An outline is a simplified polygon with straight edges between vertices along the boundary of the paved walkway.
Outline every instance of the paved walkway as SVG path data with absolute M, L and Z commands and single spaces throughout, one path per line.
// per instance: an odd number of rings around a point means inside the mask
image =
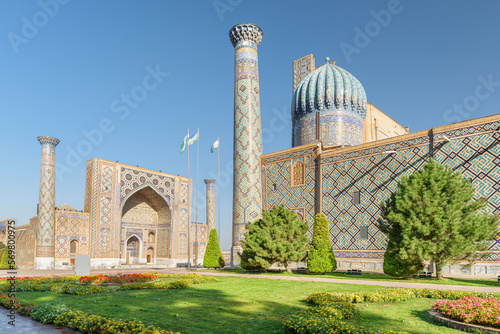
M 10 311 L 0 306 L 0 333 L 11 334 L 11 333 L 28 334 L 46 334 L 50 333 L 63 334 L 69 334 L 80 333 L 66 328 L 58 327 L 53 325 L 45 324 L 40 323 L 28 317 L 22 316 L 18 314 L 15 315 L 15 326 L 10 325 L 8 322 L 11 321 L 8 316 Z
M 355 279 L 338 279 L 315 276 L 279 276 L 256 274 L 240 274 L 225 272 L 222 270 L 215 272 L 208 272 L 193 270 L 188 270 L 184 268 L 127 268 L 125 269 L 99 269 L 91 270 L 91 274 L 108 274 L 148 272 L 156 272 L 186 274 L 195 272 L 202 275 L 240 277 L 247 277 L 263 279 L 298 281 L 322 282 L 379 286 L 390 287 L 424 288 L 442 290 L 472 291 L 485 292 L 500 292 L 500 282 L 498 287 L 472 286 L 467 286 L 436 284 L 415 283 L 400 281 L 382 281 Z M 71 330 L 50 325 L 42 324 L 29 318 L 16 314 L 16 326 L 14 327 L 8 324 L 8 317 L 9 311 L 0 306 L 0 333 L 56 333 L 61 334 L 78 333 Z M 44 276 L 50 274 L 58 276 L 66 276 L 75 274 L 73 270 L 41 270 L 21 269 L 16 271 L 16 276 L 21 277 Z M 474 278 L 489 279 L 494 279 L 497 275 L 486 275 L 482 276 L 473 276 Z M 8 276 L 6 270 L 0 270 L 0 277 Z M 460 276 L 456 275 L 453 277 L 470 278 L 472 276 Z

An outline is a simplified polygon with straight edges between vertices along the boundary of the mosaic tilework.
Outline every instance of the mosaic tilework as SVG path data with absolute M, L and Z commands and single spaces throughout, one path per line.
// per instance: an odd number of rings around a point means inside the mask
M 55 256 L 61 258 L 66 257 L 69 253 L 69 248 L 68 237 L 64 236 L 58 236 L 56 237 L 55 250 Z
M 309 224 L 309 234 L 312 234 L 312 224 L 314 220 L 315 208 L 315 169 L 312 165 L 312 156 L 301 157 L 285 160 L 270 164 L 265 165 L 265 170 L 264 177 L 266 181 L 264 190 L 265 194 L 265 209 L 269 211 L 272 207 L 284 204 L 288 209 L 297 208 L 304 208 L 303 212 L 304 218 Z M 305 183 L 303 186 L 291 187 L 291 165 L 298 161 L 305 165 Z M 276 184 L 276 190 L 273 189 Z
M 102 228 L 100 234 L 100 253 L 103 255 L 109 254 L 110 250 L 110 229 L 108 228 Z
M 323 144 L 328 146 L 347 145 L 353 146 L 362 144 L 363 136 L 363 118 L 358 114 L 353 113 L 348 110 L 341 110 L 322 111 L 320 117 L 320 137 Z M 312 143 L 317 141 L 316 134 L 316 117 L 315 113 L 311 113 L 302 117 L 296 121 L 293 127 L 293 147 Z
M 386 244 L 386 237 L 379 232 L 375 224 L 379 214 L 379 206 L 397 186 L 397 181 L 421 168 L 431 155 L 438 161 L 460 172 L 471 181 L 476 190 L 476 195 L 486 197 L 489 201 L 487 212 L 500 213 L 500 133 L 494 132 L 500 126 L 499 122 L 490 122 L 434 134 L 430 130 L 428 135 L 347 153 L 329 154 L 321 157 L 322 179 L 322 212 L 328 216 L 334 251 L 339 258 L 382 259 Z M 311 191 L 297 194 L 291 192 L 290 182 L 286 177 L 289 172 L 290 153 L 262 158 L 265 169 L 265 206 L 278 205 L 282 203 L 291 208 L 299 208 L 301 203 L 305 203 L 305 213 L 311 219 L 314 212 L 314 174 L 305 182 Z M 500 261 L 500 233 L 488 247 L 494 252 L 491 256 L 480 261 Z M 353 204 L 353 191 L 361 191 L 361 204 Z M 360 227 L 368 227 L 368 239 L 361 239 Z M 447 143 L 443 142 L 441 135 L 445 135 L 452 140 Z M 383 151 L 397 151 L 397 155 L 383 153 Z M 272 192 L 272 184 L 278 187 Z
M 55 236 L 54 233 L 55 223 L 54 219 L 55 201 L 55 147 L 60 143 L 58 139 L 50 137 L 37 137 L 38 140 L 42 146 L 39 195 L 38 229 L 37 234 L 37 248 L 36 257 L 54 257 Z
M 121 200 L 134 189 L 144 184 L 150 184 L 154 186 L 160 193 L 164 195 L 168 203 L 172 207 L 174 201 L 175 183 L 175 179 L 162 175 L 154 174 L 126 168 L 121 168 L 121 179 L 120 196 Z
M 317 68 L 312 72 L 306 75 L 294 90 L 292 101 L 292 146 L 298 146 L 318 141 L 316 130 L 316 112 L 320 112 L 320 132 L 322 142 L 327 146 L 340 145 L 357 145 L 362 143 L 363 133 L 363 122 L 367 112 L 367 101 L 364 89 L 359 81 L 352 74 L 330 62 Z M 303 61 L 307 63 L 307 58 Z
M 216 228 L 216 222 L 215 199 L 215 190 L 214 188 L 215 180 L 211 179 L 205 179 L 204 181 L 206 184 L 206 215 L 207 219 L 208 233 L 210 233 L 210 230 Z
M 159 229 L 158 231 L 157 252 L 157 256 L 160 257 L 169 257 L 170 243 L 170 230 L 168 229 Z
M 234 123 L 234 151 L 233 210 L 233 236 L 232 245 L 238 247 L 243 236 L 245 224 L 249 221 L 253 221 L 261 216 L 261 196 L 260 159 L 262 152 L 262 141 L 260 107 L 260 94 L 259 89 L 257 48 L 262 38 L 262 31 L 257 26 L 250 24 L 241 24 L 233 27 L 230 31 L 231 42 L 235 48 Z
M 63 235 L 67 235 L 70 233 L 68 233 L 70 229 L 67 227 L 69 227 L 68 216 L 66 215 L 58 215 L 56 224 L 58 227 L 58 234 Z
M 294 92 L 299 83 L 310 73 L 315 70 L 315 55 L 310 54 L 295 61 L 294 61 L 292 66 L 293 70 L 293 88 L 292 92 Z

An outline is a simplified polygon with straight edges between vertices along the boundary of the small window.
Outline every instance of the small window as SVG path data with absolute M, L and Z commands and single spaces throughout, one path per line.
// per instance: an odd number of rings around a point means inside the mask
M 353 204 L 360 204 L 360 191 L 354 191 L 353 194 Z
M 297 161 L 293 164 L 291 172 L 291 186 L 294 187 L 299 186 L 303 186 L 305 183 L 305 165 L 301 161 Z
M 363 239 L 368 239 L 368 227 L 366 226 L 362 226 L 360 229 L 360 238 Z
M 78 250 L 77 251 L 78 246 L 78 242 L 76 240 L 72 240 L 70 243 L 70 254 L 76 254 Z
M 274 191 L 275 190 L 277 189 L 277 186 L 275 182 L 272 187 Z

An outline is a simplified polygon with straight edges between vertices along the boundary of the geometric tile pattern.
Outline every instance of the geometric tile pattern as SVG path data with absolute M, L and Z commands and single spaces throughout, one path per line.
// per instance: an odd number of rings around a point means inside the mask
M 121 200 L 134 189 L 144 184 L 149 184 L 153 186 L 162 194 L 164 195 L 171 208 L 174 202 L 175 183 L 173 178 L 170 178 L 163 175 L 159 175 L 125 168 L 121 168 L 121 177 L 120 198 Z
M 264 165 L 264 177 L 266 181 L 264 191 L 266 200 L 264 209 L 269 210 L 273 207 L 281 204 L 290 209 L 300 207 L 304 208 L 305 219 L 310 225 L 310 235 L 312 232 L 312 224 L 314 220 L 315 208 L 315 168 L 312 164 L 312 156 L 305 156 L 281 161 L 272 164 Z M 299 162 L 304 163 L 305 181 L 304 185 L 295 187 L 291 187 L 291 166 Z
M 69 252 L 68 241 L 68 237 L 66 236 L 57 236 L 56 240 L 56 244 L 55 246 L 56 250 L 55 252 L 56 257 L 61 258 L 62 258 L 66 257 Z
M 292 94 L 300 82 L 310 73 L 315 70 L 315 56 L 311 54 L 303 57 L 293 62 L 293 87 Z
M 170 234 L 170 229 L 159 229 L 158 231 L 157 252 L 157 256 L 160 257 L 169 257 Z
M 208 231 L 206 232 L 210 233 L 211 229 L 217 228 L 216 227 L 216 223 L 215 200 L 215 195 L 214 186 L 215 180 L 211 179 L 205 179 L 204 181 L 206 184 L 206 217 L 208 229 Z
M 476 196 L 484 196 L 488 201 L 486 212 L 500 214 L 500 131 L 500 121 L 493 122 L 466 126 L 435 134 L 431 131 L 426 135 L 345 153 L 321 155 L 320 160 L 322 173 L 321 196 L 321 209 L 328 219 L 330 227 L 330 234 L 336 257 L 341 258 L 382 259 L 386 245 L 386 237 L 376 228 L 376 221 L 380 213 L 379 205 L 397 186 L 397 181 L 421 168 L 431 156 L 437 161 L 461 173 L 470 180 L 476 191 Z M 306 155 L 304 162 L 306 166 L 306 178 L 304 187 L 291 188 L 290 184 L 290 168 L 297 156 L 304 153 L 295 151 L 262 159 L 264 173 L 264 208 L 269 209 L 273 206 L 281 204 L 293 209 L 304 207 L 307 222 L 312 223 L 316 198 L 314 190 L 315 176 Z M 500 230 L 496 238 L 488 245 L 492 256 L 478 261 L 500 261 Z M 360 204 L 353 204 L 353 192 L 360 192 Z M 361 238 L 360 234 L 362 226 L 368 229 L 367 238 Z M 443 134 L 451 140 L 445 143 L 442 139 Z M 397 151 L 397 154 L 382 153 L 385 151 Z M 295 192 L 299 188 L 305 189 Z
M 241 24 L 233 27 L 230 31 L 231 41 L 235 49 L 234 113 L 233 196 L 233 216 L 232 247 L 239 247 L 243 236 L 245 224 L 261 217 L 261 203 L 262 193 L 261 189 L 260 158 L 262 154 L 262 138 L 259 83 L 257 49 L 262 37 L 262 32 L 260 28 L 251 24 Z
M 41 151 L 41 166 L 40 175 L 39 198 L 38 218 L 37 245 L 36 257 L 54 257 L 55 238 L 54 234 L 55 220 L 54 212 L 55 208 L 55 148 L 59 142 L 58 139 L 50 137 L 37 137 L 38 140 L 42 146 Z

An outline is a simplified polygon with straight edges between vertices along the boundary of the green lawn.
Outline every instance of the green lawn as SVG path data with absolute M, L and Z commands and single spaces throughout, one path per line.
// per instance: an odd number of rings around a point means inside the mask
M 17 293 L 17 297 L 34 301 L 36 304 L 62 302 L 71 307 L 90 313 L 118 319 L 135 318 L 149 324 L 186 334 L 201 333 L 281 333 L 281 323 L 286 315 L 299 309 L 308 307 L 304 302 L 306 295 L 317 291 L 340 292 L 373 291 L 381 287 L 346 284 L 286 281 L 251 278 L 225 277 L 218 277 L 218 282 L 214 282 L 191 286 L 181 290 L 140 290 L 101 294 L 76 296 L 70 295 L 62 295 L 48 292 L 38 293 L 33 292 Z M 373 329 L 388 330 L 394 329 L 405 330 L 412 333 L 428 334 L 435 333 L 462 333 L 459 331 L 433 324 L 426 314 L 433 301 L 428 299 L 413 299 L 402 303 L 386 304 L 382 303 L 358 304 L 362 314 L 351 321 Z
M 453 285 L 476 286 L 485 286 L 500 287 L 500 283 L 495 279 L 484 279 L 462 278 L 446 278 L 442 280 L 438 280 L 435 278 L 420 278 L 400 279 L 381 273 L 364 273 L 361 275 L 349 275 L 344 272 L 336 272 L 320 275 L 297 273 L 290 274 L 285 271 L 279 272 L 265 272 L 261 273 L 257 272 L 250 272 L 240 268 L 230 268 L 221 270 L 225 272 L 240 274 L 275 275 L 276 276 L 296 276 L 315 277 L 339 279 L 370 280 L 393 281 L 398 282 L 421 283 Z M 222 272 L 219 270 L 201 270 L 199 271 L 212 272 Z

